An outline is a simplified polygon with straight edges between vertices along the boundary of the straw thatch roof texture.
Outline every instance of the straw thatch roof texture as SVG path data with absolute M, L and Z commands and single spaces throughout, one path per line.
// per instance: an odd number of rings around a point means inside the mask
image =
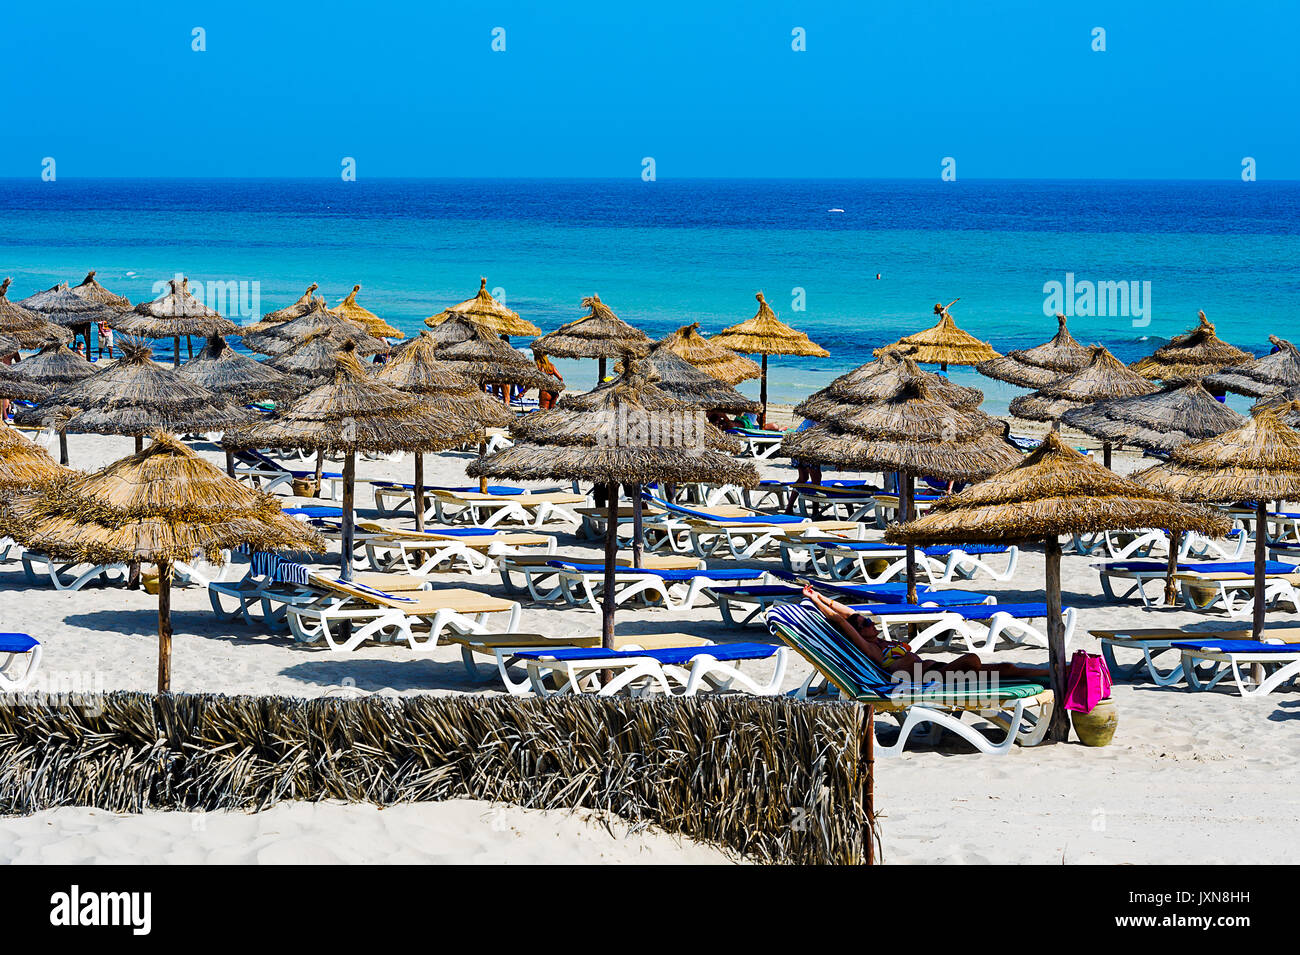
M 403 338 L 405 334 L 356 302 L 356 294 L 362 288 L 358 283 L 352 290 L 333 310 L 344 317 L 363 326 L 368 334 L 376 338 Z
M 244 333 L 243 338 L 244 345 L 253 351 L 272 356 L 284 355 L 312 336 L 327 333 L 341 341 L 346 340 L 354 342 L 358 354 L 366 356 L 388 351 L 387 343 L 371 335 L 363 325 L 327 308 L 318 300 L 302 315 L 284 322 L 273 324 L 259 331 Z
M 1243 364 L 1226 367 L 1221 371 L 1206 377 L 1204 381 L 1208 387 L 1258 398 L 1267 397 L 1289 388 L 1300 386 L 1300 351 L 1289 341 L 1270 335 L 1269 340 L 1276 350 L 1269 354 L 1256 358 Z
M 96 270 L 90 270 L 81 283 L 71 289 L 83 298 L 98 305 L 104 305 L 122 309 L 130 309 L 132 305 L 128 298 L 109 291 L 96 280 Z
M 40 383 L 14 373 L 15 366 L 0 364 L 0 398 L 13 399 L 23 401 L 42 401 L 48 398 L 51 392 L 49 387 Z
M 1029 349 L 1012 351 L 1001 357 L 981 362 L 975 366 L 977 371 L 985 376 L 1021 387 L 1040 388 L 1062 376 L 1079 370 L 1087 364 L 1091 356 L 1089 349 L 1079 344 L 1069 333 L 1064 315 L 1057 313 L 1058 330 L 1055 336 L 1047 342 Z
M 5 278 L 0 284 L 0 334 L 17 342 L 24 349 L 40 348 L 49 343 L 70 341 L 72 336 L 70 330 L 49 321 L 42 315 L 9 300 L 7 294 L 11 282 L 11 278 Z
M 1300 434 L 1283 423 L 1271 409 L 1256 408 L 1248 420 L 1238 427 L 1203 441 L 1183 445 L 1173 450 L 1168 460 L 1134 475 L 1134 480 L 1182 500 L 1205 502 L 1268 501 L 1300 498 Z
M 1214 326 L 1201 310 L 1198 326 L 1157 349 L 1152 355 L 1133 363 L 1129 368 L 1144 377 L 1169 383 L 1200 379 L 1230 366 L 1240 365 L 1252 360 L 1252 355 L 1217 338 Z
M 582 306 L 589 309 L 588 315 L 563 325 L 554 331 L 535 339 L 531 344 L 533 352 L 561 358 L 609 358 L 630 355 L 640 358 L 649 352 L 652 342 L 646 334 L 623 321 L 595 295 L 582 299 Z
M 74 476 L 76 472 L 58 465 L 44 448 L 29 440 L 6 424 L 0 421 L 0 493 L 8 494 L 21 489 L 43 489 Z
M 1062 415 L 1061 422 L 1104 441 L 1135 446 L 1165 453 L 1182 444 L 1219 434 L 1243 423 L 1244 417 L 1217 400 L 1198 381 L 1184 384 L 1167 386 L 1156 393 L 1106 401 L 1069 410 Z
M 657 342 L 656 349 L 667 349 L 712 377 L 732 386 L 746 380 L 760 378 L 761 367 L 753 360 L 704 338 L 699 331 L 699 322 L 681 327 Z
M 897 393 L 905 378 L 918 378 L 926 384 L 933 399 L 955 409 L 966 410 L 978 408 L 983 399 L 983 393 L 978 389 L 957 385 L 945 376 L 923 370 L 910 360 L 899 357 L 898 352 L 890 352 L 835 379 L 826 387 L 812 394 L 794 409 L 795 413 L 813 421 L 820 421 L 839 406 L 868 404 L 883 400 Z
M 320 308 L 326 308 L 323 298 L 313 299 L 313 293 L 318 289 L 318 284 L 313 282 L 297 300 L 288 306 L 271 312 L 265 313 L 260 321 L 252 323 L 243 327 L 242 332 L 244 336 L 264 331 L 271 327 L 286 322 L 304 315 L 319 303 Z
M 266 364 L 239 353 L 219 335 L 208 338 L 203 349 L 193 358 L 178 369 L 178 373 L 193 382 L 219 395 L 238 402 L 285 398 L 304 389 L 301 382 Z
M 470 337 L 455 344 L 437 346 L 437 357 L 442 361 L 454 363 L 456 371 L 481 384 L 507 384 L 558 392 L 564 389 L 558 378 L 540 371 L 533 360 L 501 339 L 498 335 L 465 322 L 464 327 L 470 331 Z M 448 322 L 438 328 L 445 328 L 454 323 Z
M 7 367 L 8 373 L 15 377 L 52 389 L 62 388 L 89 377 L 98 371 L 97 367 L 62 343 L 55 343 L 46 346 L 37 354 Z
M 19 542 L 59 558 L 94 563 L 129 561 L 190 561 L 196 553 L 218 563 L 223 551 L 245 543 L 256 549 L 324 550 L 322 540 L 306 525 L 283 514 L 278 498 L 241 485 L 168 434 L 154 433 L 150 446 L 93 474 L 78 475 L 36 494 L 17 496 L 0 509 L 0 528 Z
M 938 323 L 927 329 L 904 337 L 890 347 L 896 348 L 904 355 L 920 363 L 951 365 L 974 365 L 999 357 L 999 353 L 988 344 L 959 328 L 948 313 L 948 306 L 936 304 L 933 311 L 940 317 Z M 884 349 L 876 351 L 877 357 Z
M 152 339 L 220 335 L 240 335 L 241 329 L 237 325 L 200 301 L 189 292 L 187 278 L 169 280 L 170 291 L 152 301 L 139 304 L 132 310 L 110 321 L 114 327 L 126 334 Z
M 438 407 L 445 407 L 486 427 L 506 427 L 514 420 L 514 415 L 502 402 L 486 394 L 478 384 L 459 372 L 454 363 L 441 361 L 436 357 L 437 343 L 429 332 L 423 331 L 405 346 L 395 352 L 385 364 L 373 366 L 372 375 L 376 381 L 398 390 L 426 396 Z
M 1085 367 L 1074 373 L 1060 378 L 1030 395 L 1023 395 L 1012 400 L 1009 409 L 1012 415 L 1028 420 L 1054 421 L 1070 409 L 1091 404 L 1099 401 L 1154 393 L 1160 389 L 1155 384 L 1131 371 L 1102 346 L 1092 346 L 1092 358 Z
M 1050 433 L 1039 448 L 1013 466 L 959 492 L 936 501 L 926 515 L 886 531 L 885 540 L 912 544 L 979 542 L 1003 543 L 1040 540 L 1065 534 L 1087 533 L 1148 526 L 1174 531 L 1196 531 L 1214 537 L 1228 533 L 1230 521 L 1220 513 L 1175 501 L 1168 495 L 1118 475 L 1065 444 L 1057 433 Z
M 660 345 L 655 347 L 643 361 L 647 362 L 656 376 L 655 387 L 684 404 L 706 410 L 733 413 L 757 412 L 761 410 L 761 403 L 748 398 L 720 380 L 706 373 L 664 346 Z M 621 363 L 615 370 L 623 370 Z
M 425 323 L 432 329 L 454 318 L 462 318 L 496 333 L 511 336 L 528 335 L 535 336 L 541 334 L 541 328 L 523 319 L 515 312 L 496 300 L 486 289 L 486 277 L 481 277 L 479 292 L 473 297 L 425 319 Z
M 805 334 L 780 321 L 765 299 L 761 291 L 755 294 L 759 305 L 756 315 L 748 320 L 727 328 L 709 338 L 713 344 L 743 354 L 782 355 L 812 357 L 828 357 L 830 352 L 815 343 Z

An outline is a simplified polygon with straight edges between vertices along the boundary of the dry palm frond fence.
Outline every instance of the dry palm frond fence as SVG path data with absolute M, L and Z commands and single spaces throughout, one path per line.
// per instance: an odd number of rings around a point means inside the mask
M 302 700 L 282 697 L 166 696 L 118 691 L 72 706 L 30 695 L 0 709 L 0 813 L 28 813 L 59 806 L 91 806 L 117 812 L 164 810 L 260 810 L 282 800 L 336 799 L 388 804 L 461 798 L 503 801 L 531 808 L 608 810 L 638 826 L 654 824 L 672 832 L 724 846 L 759 862 L 857 864 L 871 860 L 874 842 L 870 708 L 852 703 L 807 703 L 737 698 L 669 700 L 429 697 Z

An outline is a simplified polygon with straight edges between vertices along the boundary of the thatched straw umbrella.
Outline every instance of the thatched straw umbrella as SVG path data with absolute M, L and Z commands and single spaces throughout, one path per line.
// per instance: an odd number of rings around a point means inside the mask
M 486 288 L 486 277 L 481 277 L 479 292 L 472 298 L 425 319 L 425 324 L 431 328 L 435 328 L 454 318 L 462 318 L 498 334 L 509 336 L 540 335 L 542 331 L 536 325 L 523 319 L 515 312 L 493 298 Z
M 614 636 L 615 565 L 618 546 L 618 485 L 638 486 L 653 481 L 672 483 L 700 481 L 754 487 L 759 477 L 752 464 L 742 463 L 711 447 L 710 431 L 701 411 L 680 407 L 651 410 L 639 400 L 646 373 L 635 370 L 603 393 L 599 407 L 588 410 L 573 410 L 562 406 L 520 417 L 512 427 L 516 443 L 468 466 L 471 476 L 496 476 L 521 480 L 570 479 L 606 486 L 607 514 L 602 632 L 602 646 L 612 649 Z
M 682 327 L 661 339 L 655 347 L 669 350 L 707 374 L 729 385 L 734 386 L 745 380 L 761 378 L 762 371 L 758 363 L 704 337 L 699 333 L 699 322 Z
M 427 332 L 437 348 L 458 344 L 471 339 L 475 337 L 475 329 L 480 327 L 469 320 L 453 316 L 430 328 Z M 394 346 L 393 354 L 410 345 L 412 340 Z
M 642 357 L 648 353 L 653 343 L 645 333 L 623 321 L 594 294 L 583 299 L 581 305 L 590 310 L 587 315 L 562 325 L 554 331 L 533 340 L 531 346 L 534 353 L 563 358 L 598 358 L 598 383 L 606 377 L 606 362 L 607 358 Z
M 914 363 L 906 358 L 894 392 L 873 403 L 825 403 L 818 424 L 806 430 L 786 433 L 780 452 L 798 460 L 862 471 L 894 472 L 900 474 L 900 519 L 908 521 L 914 510 L 913 479 L 925 475 L 952 481 L 974 481 L 1013 464 L 1020 459 L 1020 452 L 1005 439 L 1006 425 L 976 409 L 958 410 L 938 400 Z M 908 601 L 916 604 L 915 549 L 908 546 L 906 558 Z
M 0 357 L 8 356 L 17 354 L 22 348 L 21 343 L 17 340 L 4 334 L 0 334 Z
M 1265 612 L 1265 591 L 1264 572 L 1267 550 L 1267 502 L 1300 497 L 1300 434 L 1286 425 L 1269 409 L 1260 408 L 1253 411 L 1251 418 L 1238 427 L 1202 441 L 1181 445 L 1173 450 L 1168 461 L 1154 466 L 1134 475 L 1134 481 L 1184 501 L 1208 503 L 1255 501 L 1255 588 L 1253 630 L 1256 640 L 1262 636 Z
M 181 361 L 179 342 L 181 337 L 199 336 L 205 338 L 215 335 L 236 336 L 240 334 L 239 326 L 195 298 L 188 290 L 188 279 L 184 277 L 169 281 L 170 291 L 154 300 L 137 305 L 133 311 L 125 314 L 109 324 L 128 335 L 152 339 L 172 338 L 174 347 L 174 368 L 179 368 Z
M 143 437 L 161 430 L 171 432 L 216 431 L 248 422 L 250 414 L 242 408 L 231 405 L 211 391 L 153 361 L 147 345 L 127 340 L 122 347 L 122 358 L 103 370 L 58 390 L 34 409 L 21 415 L 20 419 L 40 422 L 56 420 L 60 431 L 68 432 L 130 435 L 135 437 L 137 450 L 141 449 Z
M 36 349 L 52 342 L 69 342 L 72 336 L 69 330 L 49 321 L 41 314 L 26 308 L 7 298 L 7 291 L 11 284 L 11 278 L 5 278 L 0 284 L 0 335 L 17 342 L 24 349 Z
M 534 361 L 521 351 L 514 348 L 494 333 L 465 322 L 463 327 L 469 331 L 469 337 L 454 344 L 437 344 L 437 356 L 438 360 L 455 363 L 455 370 L 482 385 L 494 385 L 502 387 L 503 404 L 509 405 L 510 385 L 557 392 L 564 390 L 560 380 L 539 370 Z M 446 322 L 438 328 L 457 327 L 453 322 Z M 431 335 L 436 343 L 438 338 L 436 329 Z
M 1270 335 L 1269 340 L 1275 349 L 1270 353 L 1239 365 L 1229 366 L 1203 379 L 1206 386 L 1220 392 L 1232 392 L 1256 398 L 1270 397 L 1290 388 L 1300 386 L 1300 350 L 1289 341 Z
M 73 477 L 77 473 L 57 464 L 46 450 L 23 436 L 6 424 L 0 421 L 0 497 L 7 496 L 18 490 L 42 490 Z
M 659 343 L 643 360 L 655 374 L 654 386 L 682 404 L 704 410 L 731 413 L 760 412 L 761 404 L 745 396 L 727 384 L 681 358 L 677 353 Z M 616 371 L 623 372 L 627 362 L 623 361 L 614 367 Z
M 766 421 L 767 401 L 767 377 L 768 359 L 770 355 L 784 355 L 804 357 L 829 357 L 828 351 L 810 340 L 808 336 L 781 322 L 766 301 L 762 292 L 757 292 L 756 297 L 759 304 L 757 313 L 750 319 L 725 329 L 709 338 L 713 344 L 743 354 L 760 354 L 760 398 L 762 421 Z
M 93 302 L 83 297 L 63 282 L 20 301 L 19 305 L 39 314 L 48 321 L 73 330 L 73 340 L 79 331 L 83 334 L 88 354 L 90 347 L 90 336 L 89 327 L 92 322 L 119 315 L 122 309 Z
M 53 392 L 75 384 L 97 373 L 96 366 L 63 344 L 49 344 L 38 353 L 6 369 L 9 378 L 30 383 L 45 392 L 35 400 L 45 400 Z M 65 465 L 69 463 L 66 434 L 62 429 L 59 433 L 60 451 L 60 463 Z M 21 398 L 24 396 L 7 392 L 0 382 L 0 393 L 7 397 Z
M 947 310 L 960 299 L 955 299 L 946 306 L 941 304 L 934 305 L 934 313 L 940 317 L 936 325 L 919 332 L 906 336 L 887 348 L 894 348 L 907 357 L 919 363 L 938 364 L 946 372 L 948 365 L 975 365 L 999 357 L 999 353 L 988 344 L 976 338 L 958 327 Z M 876 355 L 881 354 L 885 349 L 878 349 Z
M 373 376 L 376 381 L 401 391 L 424 396 L 429 407 L 451 419 L 462 419 L 481 428 L 508 426 L 515 417 L 506 407 L 490 398 L 475 382 L 461 374 L 453 363 L 442 361 L 435 357 L 436 343 L 430 332 L 423 331 L 383 365 L 375 366 Z M 415 455 L 414 492 L 414 506 L 417 530 L 424 529 L 424 454 L 418 451 Z M 486 439 L 479 442 L 479 454 L 481 459 L 486 451 Z M 486 479 L 480 479 L 480 491 L 486 491 Z
M 351 580 L 355 521 L 354 506 L 356 453 L 368 451 L 387 452 L 401 450 L 421 453 L 444 449 L 478 437 L 478 426 L 433 410 L 423 399 L 372 380 L 358 360 L 350 341 L 340 351 L 332 379 L 301 396 L 271 419 L 226 432 L 221 443 L 228 450 L 264 447 L 285 447 L 345 454 L 342 542 L 342 577 Z
M 130 309 L 132 304 L 127 297 L 114 293 L 107 289 L 96 280 L 96 270 L 90 270 L 80 284 L 71 289 L 80 296 L 98 305 L 104 305 L 119 309 Z
M 1079 370 L 1087 364 L 1091 357 L 1089 349 L 1079 344 L 1069 333 L 1064 315 L 1057 313 L 1058 332 L 1051 340 L 1032 348 L 1012 351 L 1003 356 L 978 363 L 975 367 L 980 374 L 1021 387 L 1038 389 L 1063 376 Z
M 1154 383 L 1134 373 L 1102 346 L 1093 346 L 1089 363 L 1075 373 L 1061 377 L 1031 394 L 1019 396 L 1011 401 L 1009 408 L 1011 415 L 1028 420 L 1051 421 L 1053 431 L 1059 430 L 1061 416 L 1069 410 L 1090 405 L 1102 401 L 1151 394 L 1159 390 Z M 1106 467 L 1110 465 L 1110 448 L 1108 443 L 1104 449 Z
M 33 381 L 29 378 L 15 374 L 16 365 L 9 366 L 0 364 L 0 399 L 8 399 L 39 402 L 49 397 L 50 389 L 46 386 Z M 4 415 L 0 415 L 1 421 Z
M 835 379 L 826 387 L 815 392 L 794 408 L 794 413 L 816 423 L 840 406 L 869 404 L 886 399 L 895 394 L 905 378 L 920 378 L 927 386 L 933 399 L 954 409 L 967 410 L 979 408 L 984 396 L 979 389 L 957 385 L 945 376 L 920 369 L 915 363 L 904 359 L 897 352 L 889 351 Z
M 159 636 L 158 693 L 170 693 L 171 672 L 171 580 L 175 561 L 192 561 L 197 553 L 216 563 L 223 559 L 222 552 L 244 544 L 254 549 L 322 550 L 320 538 L 307 525 L 284 515 L 276 498 L 237 483 L 170 435 L 156 431 L 151 446 L 92 474 L 80 475 L 35 494 L 17 496 L 0 509 L 0 527 L 18 542 L 59 558 L 92 563 L 131 561 L 157 564 L 159 574 L 158 597 Z
M 1011 468 L 937 502 L 925 516 L 886 531 L 886 540 L 916 545 L 954 543 L 1017 543 L 1044 540 L 1046 556 L 1046 592 L 1049 662 L 1056 701 L 1049 730 L 1049 739 L 1062 742 L 1068 737 L 1069 721 L 1065 708 L 1066 666 L 1063 625 L 1061 614 L 1060 535 L 1128 529 L 1135 526 L 1163 528 L 1172 531 L 1196 531 L 1211 535 L 1225 534 L 1231 524 L 1224 515 L 1175 501 L 1171 496 L 1115 474 L 1063 443 L 1058 433 L 1049 433 L 1040 447 Z
M 356 295 L 362 285 L 356 284 L 351 291 L 333 310 L 344 317 L 363 326 L 368 334 L 376 338 L 403 338 L 405 334 L 356 302 Z
M 1215 326 L 1208 321 L 1204 312 L 1200 310 L 1198 326 L 1157 349 L 1152 355 L 1133 363 L 1130 368 L 1143 377 L 1168 383 L 1198 380 L 1227 368 L 1251 361 L 1254 356 L 1219 339 L 1215 333 Z
M 325 307 L 323 301 L 316 300 L 308 311 L 297 317 L 281 323 L 277 323 L 256 332 L 245 332 L 242 342 L 251 350 L 271 356 L 283 355 L 313 335 L 328 334 L 340 340 L 354 341 L 357 354 L 367 356 L 386 352 L 390 349 L 386 342 L 371 335 L 363 325 Z
M 243 326 L 241 332 L 243 336 L 259 333 L 272 327 L 302 316 L 315 307 L 326 308 L 324 298 L 314 298 L 313 296 L 319 285 L 313 282 L 297 300 L 288 306 L 264 314 L 260 321 Z

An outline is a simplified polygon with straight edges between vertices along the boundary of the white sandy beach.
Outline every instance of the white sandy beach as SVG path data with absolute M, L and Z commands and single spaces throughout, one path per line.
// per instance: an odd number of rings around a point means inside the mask
M 1120 728 L 1111 747 L 1092 750 L 1076 744 L 1017 749 L 1005 757 L 982 756 L 958 742 L 878 763 L 876 790 L 886 863 L 1205 863 L 1294 861 L 1300 848 L 1300 790 L 1295 762 L 1300 755 L 1300 696 L 1285 690 L 1261 700 L 1243 700 L 1227 690 L 1195 694 L 1176 688 L 1117 685 Z M 368 806 L 282 806 L 254 817 L 209 814 L 198 831 L 189 815 L 152 813 L 135 819 L 75 808 L 0 821 L 0 861 L 471 861 L 475 862 L 728 861 L 723 853 L 665 836 L 606 829 L 577 817 L 468 803 L 374 809 Z M 427 693 L 498 693 L 497 684 L 470 682 L 453 647 L 418 656 L 403 647 L 367 647 L 342 657 L 212 618 L 205 590 L 183 587 L 173 595 L 175 634 L 173 685 L 177 692 L 264 693 L 313 697 L 351 685 L 364 692 Z M 52 679 L 88 674 L 92 688 L 150 690 L 156 677 L 156 598 L 145 593 L 94 587 L 73 594 L 27 585 L 18 562 L 0 563 L 0 630 L 31 632 L 45 643 L 44 672 Z M 1134 601 L 1111 607 L 1103 598 L 1087 558 L 1066 556 L 1063 569 L 1065 602 L 1079 610 L 1081 631 L 1129 626 L 1224 629 L 1244 626 L 1221 615 L 1144 609 Z M 687 611 L 620 612 L 620 633 L 695 633 L 720 641 L 763 639 L 763 631 L 724 629 L 715 608 Z M 1042 600 L 1043 557 L 1024 553 L 1016 577 L 1002 584 L 983 577 L 956 585 L 994 594 L 1002 602 Z M 525 606 L 521 629 L 551 634 L 599 632 L 598 615 Z M 73 467 L 94 468 L 132 451 L 131 439 L 73 435 L 69 440 Z M 466 454 L 429 455 L 425 477 L 429 484 L 465 484 Z M 410 456 L 399 463 L 361 461 L 358 478 L 412 479 Z M 446 575 L 449 582 L 499 593 L 498 578 Z M 997 659 L 1042 665 L 1045 651 L 1000 651 Z M 785 681 L 796 688 L 809 671 L 796 659 Z M 596 548 L 561 530 L 560 549 Z M 508 820 L 504 830 L 482 824 L 492 812 Z M 764 467 L 763 476 L 791 476 L 788 467 Z M 356 499 L 364 513 L 372 503 L 363 484 Z M 1276 612 L 1269 620 L 1297 622 L 1295 614 Z M 223 459 L 209 445 L 199 446 L 216 463 Z

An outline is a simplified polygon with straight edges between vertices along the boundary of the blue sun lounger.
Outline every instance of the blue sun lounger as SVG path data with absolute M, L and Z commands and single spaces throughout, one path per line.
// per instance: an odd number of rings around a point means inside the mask
M 712 588 L 719 584 L 740 582 L 759 583 L 766 579 L 764 571 L 732 568 L 660 569 L 618 566 L 615 570 L 615 605 L 642 597 L 671 609 L 691 609 L 700 597 L 713 602 Z M 596 612 L 600 612 L 604 586 L 605 564 L 575 563 L 556 560 L 547 562 L 547 567 L 555 571 L 561 594 L 569 605 L 587 607 Z
M 871 704 L 877 714 L 892 716 L 900 725 L 898 736 L 890 746 L 877 742 L 875 754 L 881 757 L 899 756 L 913 731 L 929 723 L 929 742 L 936 742 L 941 731 L 948 730 L 987 754 L 1005 754 L 1015 745 L 1037 745 L 1046 734 L 1054 703 L 1053 693 L 1045 685 L 990 679 L 957 679 L 916 683 L 903 676 L 886 672 L 852 643 L 810 602 L 781 604 L 768 610 L 767 619 L 770 632 L 805 658 L 815 670 L 795 694 L 803 698 L 832 688 L 847 699 Z M 973 714 L 1006 731 L 1002 740 L 991 740 L 974 726 L 962 722 L 963 714 Z
M 1119 560 L 1099 562 L 1093 565 L 1098 570 L 1102 592 L 1111 600 L 1121 600 L 1137 594 L 1146 608 L 1152 607 L 1152 598 L 1145 592 L 1145 586 L 1152 581 L 1164 581 L 1168 574 L 1168 563 L 1161 560 Z M 1210 603 L 1194 600 L 1190 587 L 1197 584 L 1195 578 L 1201 577 L 1205 586 L 1212 586 L 1218 582 L 1212 579 L 1214 575 L 1242 575 L 1253 578 L 1254 561 L 1194 561 L 1177 563 L 1176 576 L 1188 575 L 1180 579 L 1188 606 L 1194 609 L 1206 609 L 1221 597 L 1217 592 Z M 1270 560 L 1265 562 L 1264 571 L 1266 576 L 1281 578 L 1300 570 L 1296 564 Z M 1132 586 L 1122 594 L 1116 594 L 1113 584 L 1115 580 L 1133 580 Z
M 0 633 L 0 691 L 22 691 L 29 687 L 34 678 L 42 656 L 42 644 L 26 633 Z
M 724 623 L 730 626 L 744 626 L 756 620 L 762 624 L 761 614 L 776 603 L 797 602 L 803 600 L 802 587 L 792 583 L 765 583 L 756 585 L 716 586 L 708 588 L 718 605 Z M 901 605 L 906 603 L 906 586 L 899 590 L 894 584 L 871 587 L 848 585 L 836 585 L 823 581 L 812 581 L 817 588 L 832 593 L 836 596 L 867 603 Z M 991 603 L 996 599 L 989 595 L 957 590 L 934 590 L 921 586 L 918 590 L 918 599 L 924 604 L 935 606 L 959 606 Z M 770 576 L 792 580 L 794 576 L 774 571 Z
M 376 480 L 370 482 L 373 491 L 375 507 L 380 517 L 398 516 L 409 504 L 413 506 L 415 485 L 410 483 Z M 433 491 L 479 492 L 481 488 L 476 484 L 471 486 L 456 486 L 424 485 L 425 494 L 426 512 L 434 511 Z M 524 493 L 525 488 L 500 485 L 488 485 L 486 493 L 498 495 L 515 495 Z
M 1248 640 L 1196 640 L 1171 644 L 1173 648 L 1181 652 L 1183 676 L 1190 690 L 1203 691 L 1211 689 L 1230 676 L 1242 698 L 1264 696 L 1280 686 L 1291 683 L 1300 673 L 1300 647 L 1294 644 Z M 1260 679 L 1249 678 L 1242 672 L 1243 667 L 1260 673 Z
M 235 452 L 236 460 L 235 475 L 236 479 L 246 478 L 261 490 L 269 493 L 279 487 L 290 486 L 293 480 L 315 479 L 315 470 L 291 469 L 259 450 L 247 449 Z M 339 472 L 323 471 L 321 477 L 322 484 L 330 486 L 330 498 L 337 500 L 341 498 L 343 475 Z
M 789 571 L 794 571 L 794 552 L 806 551 L 813 571 L 819 576 L 840 580 L 862 580 L 869 584 L 888 581 L 906 572 L 906 548 L 900 545 L 876 541 L 859 541 L 834 538 L 791 541 L 783 544 L 781 553 L 783 566 Z M 1020 550 L 1015 545 L 967 544 L 963 545 L 936 545 L 916 548 L 917 566 L 932 584 L 948 583 L 955 578 L 972 579 L 981 570 L 994 580 L 1006 581 L 1014 574 Z M 1005 566 L 1000 569 L 986 558 L 1005 555 Z M 873 572 L 868 563 L 881 560 L 886 565 Z
M 914 651 L 932 642 L 945 647 L 955 639 L 963 640 L 969 651 L 986 652 L 996 650 L 999 640 L 1005 639 L 1014 645 L 1047 648 L 1046 631 L 1035 626 L 1030 621 L 1047 618 L 1046 603 L 1013 603 L 1009 604 L 951 605 L 942 607 L 901 604 L 878 604 L 850 605 L 858 612 L 877 619 L 884 637 L 891 638 L 889 628 L 914 624 L 918 627 L 916 636 L 907 641 Z M 1077 619 L 1075 608 L 1063 608 L 1064 644 L 1068 649 L 1072 640 Z M 925 595 L 918 593 L 919 598 L 924 599 Z
M 788 652 L 785 646 L 759 643 L 715 644 L 664 649 L 639 649 L 567 648 L 551 650 L 524 650 L 516 653 L 515 658 L 526 666 L 534 692 L 544 696 L 578 694 L 589 688 L 601 696 L 609 696 L 626 689 L 639 693 L 658 691 L 671 696 L 693 696 L 702 688 L 718 690 L 737 689 L 759 696 L 771 696 L 779 692 L 786 668 Z M 766 682 L 755 681 L 740 671 L 739 662 L 774 659 L 773 671 Z M 601 686 L 589 679 L 602 670 L 616 671 L 613 680 Z

